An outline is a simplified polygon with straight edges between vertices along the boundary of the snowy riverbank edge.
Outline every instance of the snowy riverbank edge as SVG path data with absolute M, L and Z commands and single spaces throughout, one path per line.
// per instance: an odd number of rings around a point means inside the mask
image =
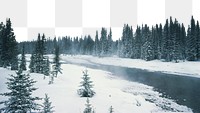
M 68 55 L 62 55 L 62 60 L 64 61 L 68 61 L 74 63 L 86 63 L 91 64 L 93 63 L 98 64 L 109 65 L 125 67 L 131 68 L 135 68 L 147 70 L 152 72 L 157 71 L 164 73 L 174 74 L 177 75 L 188 76 L 193 77 L 200 78 L 200 62 L 192 62 L 188 61 L 176 63 L 172 62 L 163 62 L 159 60 L 147 61 L 146 61 L 139 59 L 117 58 L 119 57 L 100 57 L 102 58 L 86 55 L 78 55 L 74 56 Z

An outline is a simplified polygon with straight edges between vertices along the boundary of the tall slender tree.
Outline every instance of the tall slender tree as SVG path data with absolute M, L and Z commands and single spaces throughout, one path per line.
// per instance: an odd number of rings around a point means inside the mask
M 54 56 L 53 63 L 53 72 L 52 70 L 53 75 L 57 77 L 58 73 L 59 73 L 63 74 L 62 73 L 61 69 L 62 71 L 61 67 L 60 56 L 59 47 L 60 46 L 56 45 Z
M 23 69 L 21 70 L 26 70 L 26 63 L 25 50 L 25 46 L 23 45 L 21 56 L 21 60 L 19 68 Z

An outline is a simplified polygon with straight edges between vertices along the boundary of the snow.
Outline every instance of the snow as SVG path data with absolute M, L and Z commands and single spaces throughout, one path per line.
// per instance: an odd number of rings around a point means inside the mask
M 173 100 L 168 99 L 159 97 L 161 94 L 155 91 L 153 91 L 153 87 L 148 86 L 140 83 L 126 81 L 121 79 L 109 72 L 104 71 L 100 70 L 87 68 L 89 76 L 90 76 L 92 81 L 93 81 L 95 94 L 94 97 L 90 98 L 90 102 L 97 113 L 108 113 L 108 109 L 113 106 L 114 113 L 167 113 L 172 113 L 172 111 L 165 110 L 161 109 L 160 105 L 167 104 L 169 107 L 181 112 L 190 113 L 192 112 L 191 109 L 181 105 L 176 104 Z M 50 101 L 52 101 L 52 105 L 55 106 L 54 110 L 58 113 L 82 113 L 85 108 L 86 98 L 82 98 L 77 94 L 83 73 L 82 73 L 86 68 L 82 66 L 78 66 L 70 64 L 62 64 L 63 74 L 59 74 L 57 78 L 55 78 L 54 84 L 48 85 L 48 77 L 43 81 L 43 75 L 34 73 L 31 73 L 31 77 L 38 82 L 34 86 L 40 89 L 35 91 L 33 95 L 38 96 L 43 98 L 46 92 L 50 98 Z M 0 68 L 0 74 L 1 72 L 0 81 L 0 93 L 7 92 L 6 85 L 6 78 L 10 77 L 7 75 L 16 73 L 7 69 Z M 149 99 L 155 100 L 155 103 L 152 103 L 146 100 Z M 0 102 L 6 98 L 1 96 L 0 96 Z M 44 101 L 39 101 L 37 102 L 41 103 Z
M 196 77 L 200 78 L 200 62 L 191 62 L 187 61 L 183 62 L 183 61 L 178 63 L 170 62 L 163 62 L 159 60 L 147 61 L 142 60 L 138 59 L 121 58 L 115 57 L 103 57 L 101 58 L 92 56 L 82 55 L 79 55 L 75 56 L 62 56 L 62 60 L 74 63 L 80 62 L 78 63 L 86 63 L 90 64 L 92 63 L 108 65 L 119 66 L 123 67 L 136 68 L 151 71 L 155 72 L 156 71 L 162 72 L 165 73 L 180 75 Z

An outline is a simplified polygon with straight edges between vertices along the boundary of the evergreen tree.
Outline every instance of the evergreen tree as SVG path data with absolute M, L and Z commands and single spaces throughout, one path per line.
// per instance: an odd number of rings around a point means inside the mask
M 169 48 L 168 50 L 169 42 L 169 23 L 167 18 L 166 21 L 163 32 L 162 44 L 163 42 L 162 47 L 162 57 L 160 57 L 166 61 L 170 61 L 169 58 L 169 54 L 168 56 L 169 52 Z
M 112 31 L 110 27 L 110 33 L 109 31 L 108 39 L 107 43 L 108 49 L 107 55 L 110 56 L 114 53 L 111 51 L 113 51 L 112 48 L 112 42 L 113 44 L 112 35 Z
M 46 93 L 45 95 L 44 102 L 42 108 L 43 106 L 42 112 L 40 113 L 53 113 L 54 112 L 53 108 L 55 107 L 52 106 L 52 102 L 50 102 L 50 100 L 48 99 L 50 99 Z
M 1 52 L 1 65 L 6 68 L 7 66 L 11 66 L 11 70 L 17 70 L 18 68 L 18 57 L 17 59 L 18 54 L 17 41 L 16 43 L 15 37 L 10 19 L 6 19 L 6 25 L 4 26 L 2 22 L 1 25 L 1 36 L 0 34 L 1 38 L 1 42 L 0 46 Z
M 153 49 L 152 44 L 153 46 L 152 41 L 152 37 L 150 36 L 152 36 L 148 26 L 146 24 L 143 30 L 143 33 L 142 38 L 146 40 L 145 41 L 143 45 L 142 46 L 142 54 L 141 55 L 142 59 L 146 60 L 147 61 L 153 60 L 154 54 L 153 56 L 154 52 L 153 54 Z
M 32 79 L 31 79 L 29 74 L 24 74 L 22 73 L 22 69 L 20 69 L 15 73 L 18 75 L 11 75 L 10 74 L 11 78 L 8 78 L 7 87 L 7 88 L 11 91 L 6 93 L 0 94 L 9 98 L 8 99 L 8 100 L 0 102 L 0 103 L 5 105 L 5 107 L 1 108 L 0 112 L 1 111 L 3 111 L 6 113 L 16 113 L 14 112 L 21 113 L 25 113 L 30 112 L 33 110 L 39 110 L 39 104 L 38 104 L 34 101 L 41 99 L 38 97 L 34 97 L 32 96 L 32 92 L 36 90 L 38 88 L 34 88 L 33 86 L 36 81 L 35 81 Z
M 96 31 L 95 42 L 95 46 L 94 50 L 95 52 L 95 56 L 100 56 L 100 46 L 99 48 L 100 44 L 98 37 L 98 31 Z
M 134 58 L 139 59 L 141 58 L 141 52 L 142 40 L 141 35 L 142 37 L 141 33 L 141 29 L 138 25 L 135 33 L 135 43 L 134 54 Z
M 197 60 L 200 60 L 200 32 L 199 21 L 197 21 L 196 30 L 196 52 L 197 54 L 196 53 Z
M 35 54 L 34 53 L 31 55 L 29 67 L 31 73 L 34 73 L 35 71 Z
M 114 113 L 112 105 L 109 109 L 109 113 Z
M 122 51 L 123 57 L 128 58 L 130 58 L 131 57 L 133 53 L 132 54 L 133 51 L 132 50 L 133 46 L 132 48 L 133 34 L 132 27 L 129 27 L 128 23 L 127 25 L 124 25 L 122 36 L 122 48 L 123 46 Z
M 44 71 L 43 69 L 44 73 L 43 71 L 44 76 L 44 80 L 46 76 L 50 76 L 50 64 L 48 56 L 44 61 Z
M 196 35 L 195 37 L 196 33 L 195 25 L 195 21 L 193 17 L 192 15 L 191 22 L 190 28 L 189 26 L 188 28 L 187 43 L 186 41 L 187 45 L 187 60 L 192 61 L 193 61 L 197 60 L 196 47 Z
M 21 60 L 19 68 L 23 70 L 26 70 L 26 62 L 25 51 L 24 53 L 25 49 L 25 46 L 23 45 L 21 56 Z
M 89 71 L 85 70 L 84 72 L 83 70 L 83 78 L 82 76 L 83 81 L 79 82 L 81 83 L 80 87 L 82 88 L 78 90 L 78 94 L 82 97 L 91 97 L 96 93 L 92 90 L 93 84 L 92 86 L 92 81 L 90 81 L 90 78 L 87 72 Z
M 43 33 L 42 40 L 40 34 L 38 34 L 38 38 L 36 43 L 35 50 L 33 52 L 31 57 L 31 61 L 29 67 L 31 70 L 31 72 L 40 73 L 40 74 L 44 74 L 45 70 L 44 72 L 45 65 L 46 67 L 45 63 L 45 59 L 46 60 L 44 56 L 46 54 L 45 51 L 46 51 L 45 44 L 45 39 L 46 41 L 45 36 Z
M 59 46 L 57 45 L 55 49 L 54 57 L 53 62 L 53 73 L 52 71 L 53 75 L 55 75 L 57 77 L 58 72 L 62 74 L 61 69 L 62 71 L 61 67 L 60 58 Z
M 85 106 L 87 107 L 85 108 L 83 113 L 95 113 L 91 106 L 90 101 L 89 103 L 89 98 L 87 98 Z
M 6 46 L 8 45 L 4 42 L 8 42 L 7 41 L 5 37 L 5 26 L 2 21 L 0 24 L 0 67 L 7 67 L 5 66 L 9 63 L 5 63 L 6 61 L 5 62 L 6 58 L 6 55 L 5 55 L 7 51 L 4 49 L 8 49 L 7 48 Z
M 106 56 L 108 51 L 107 38 L 107 32 L 106 28 L 102 28 L 101 33 L 100 44 L 101 52 L 100 50 L 101 54 L 100 56 Z

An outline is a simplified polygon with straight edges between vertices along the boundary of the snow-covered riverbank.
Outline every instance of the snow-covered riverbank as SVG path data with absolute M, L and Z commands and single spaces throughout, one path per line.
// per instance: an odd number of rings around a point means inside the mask
M 180 75 L 196 77 L 200 78 L 200 62 L 190 62 L 188 61 L 176 63 L 170 62 L 164 62 L 157 60 L 150 61 L 146 61 L 138 59 L 119 58 L 117 57 L 104 57 L 102 58 L 90 56 L 85 55 L 81 55 L 73 56 L 68 55 L 66 56 L 62 56 L 62 58 L 63 60 L 72 62 L 77 63 L 89 63 L 89 64 L 93 63 L 109 65 L 120 66 L 125 67 L 142 69 L 150 71 L 160 71 L 160 72 L 173 74 Z

